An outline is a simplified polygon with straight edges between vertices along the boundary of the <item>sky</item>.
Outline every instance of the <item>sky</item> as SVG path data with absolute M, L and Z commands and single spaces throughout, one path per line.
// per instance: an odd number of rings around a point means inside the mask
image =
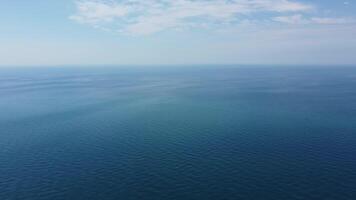
M 356 0 L 350 0 L 187 0 L 33 0 L 29 1 L 17 0 L 0 0 L 0 66 L 105 65 L 177 65 L 214 64 L 303 65 L 356 65 Z

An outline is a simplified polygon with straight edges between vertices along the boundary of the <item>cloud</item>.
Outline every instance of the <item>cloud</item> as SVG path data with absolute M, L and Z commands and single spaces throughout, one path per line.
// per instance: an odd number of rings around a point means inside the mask
M 313 17 L 307 18 L 300 14 L 296 14 L 296 15 L 274 17 L 273 20 L 274 21 L 288 24 L 297 25 L 317 24 L 322 25 L 329 25 L 344 24 L 348 24 L 355 23 L 355 21 L 354 19 L 346 18 L 341 18 L 321 17 Z
M 298 14 L 296 15 L 286 16 L 282 16 L 274 17 L 273 20 L 277 22 L 285 23 L 290 24 L 306 24 L 307 22 L 302 15 Z
M 129 10 L 128 8 L 110 3 L 106 3 L 94 1 L 79 1 L 81 2 L 76 2 L 77 10 L 78 13 L 76 15 L 70 16 L 70 19 L 74 20 L 78 22 L 83 23 L 94 24 L 102 22 L 110 22 L 114 20 L 115 18 L 119 17 L 123 17 L 128 14 Z
M 350 18 L 326 18 L 314 17 L 310 19 L 311 21 L 311 22 L 319 24 L 348 24 L 355 23 L 355 20 Z
M 304 12 L 314 9 L 311 5 L 294 1 L 286 0 L 173 0 L 122 0 L 118 1 L 108 0 L 82 0 L 76 2 L 76 13 L 68 18 L 79 23 L 91 25 L 95 27 L 105 28 L 109 27 L 122 33 L 134 35 L 143 35 L 150 34 L 170 29 L 185 29 L 195 27 L 208 26 L 212 24 L 218 25 L 229 24 L 241 19 L 250 17 L 255 14 L 262 13 L 279 13 Z

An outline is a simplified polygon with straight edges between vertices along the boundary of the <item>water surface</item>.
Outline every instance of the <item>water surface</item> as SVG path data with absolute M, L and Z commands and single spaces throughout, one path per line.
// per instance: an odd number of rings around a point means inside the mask
M 348 67 L 209 67 L 177 68 L 46 68 L 0 69 L 0 199 L 6 200 L 19 199 L 85 199 L 141 199 L 155 200 L 196 199 L 202 200 L 215 199 L 261 199 L 265 200 L 288 199 L 356 199 L 356 68 Z

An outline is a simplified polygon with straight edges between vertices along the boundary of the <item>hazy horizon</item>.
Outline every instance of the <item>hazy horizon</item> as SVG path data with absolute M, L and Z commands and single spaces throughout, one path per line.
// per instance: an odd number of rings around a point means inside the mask
M 237 68 L 235 69 L 242 68 L 291 68 L 289 69 L 298 68 L 307 68 L 305 67 L 314 68 L 352 68 L 356 67 L 356 64 L 125 64 L 107 64 L 109 65 L 103 64 L 68 64 L 58 65 L 43 64 L 39 65 L 0 65 L 0 69 L 47 69 L 45 68 L 54 69 L 79 69 L 83 68 L 92 69 L 166 69 L 170 69 L 203 68 L 211 69 L 222 68 L 232 68 L 230 69 Z

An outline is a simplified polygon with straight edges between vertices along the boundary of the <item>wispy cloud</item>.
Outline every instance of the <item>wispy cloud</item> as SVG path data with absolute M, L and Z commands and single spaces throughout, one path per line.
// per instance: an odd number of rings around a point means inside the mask
M 81 23 L 95 24 L 103 22 L 110 22 L 114 20 L 115 18 L 122 17 L 126 16 L 129 12 L 130 10 L 128 7 L 117 5 L 111 2 L 88 1 L 78 1 L 77 3 L 76 1 L 77 10 L 77 14 L 70 16 L 70 19 L 74 20 Z
M 349 24 L 354 23 L 356 22 L 355 19 L 349 18 L 333 18 L 325 17 L 327 18 L 319 17 L 314 17 L 309 20 L 313 23 L 322 24 Z
M 281 16 L 275 17 L 273 19 L 274 21 L 288 24 L 297 25 L 316 24 L 323 25 L 327 25 L 346 24 L 355 23 L 355 20 L 350 18 L 340 18 L 334 17 L 336 18 L 326 17 L 306 17 L 300 14 L 296 14 L 296 15 L 285 16 Z
M 287 0 L 191 0 L 123 0 L 119 1 L 91 0 L 76 1 L 77 12 L 69 18 L 75 21 L 84 24 L 89 24 L 95 27 L 109 26 L 118 31 L 127 34 L 142 35 L 149 34 L 169 29 L 181 29 L 200 26 L 209 26 L 209 24 L 228 24 L 255 14 L 262 13 L 288 13 L 305 12 L 314 9 L 313 5 Z

